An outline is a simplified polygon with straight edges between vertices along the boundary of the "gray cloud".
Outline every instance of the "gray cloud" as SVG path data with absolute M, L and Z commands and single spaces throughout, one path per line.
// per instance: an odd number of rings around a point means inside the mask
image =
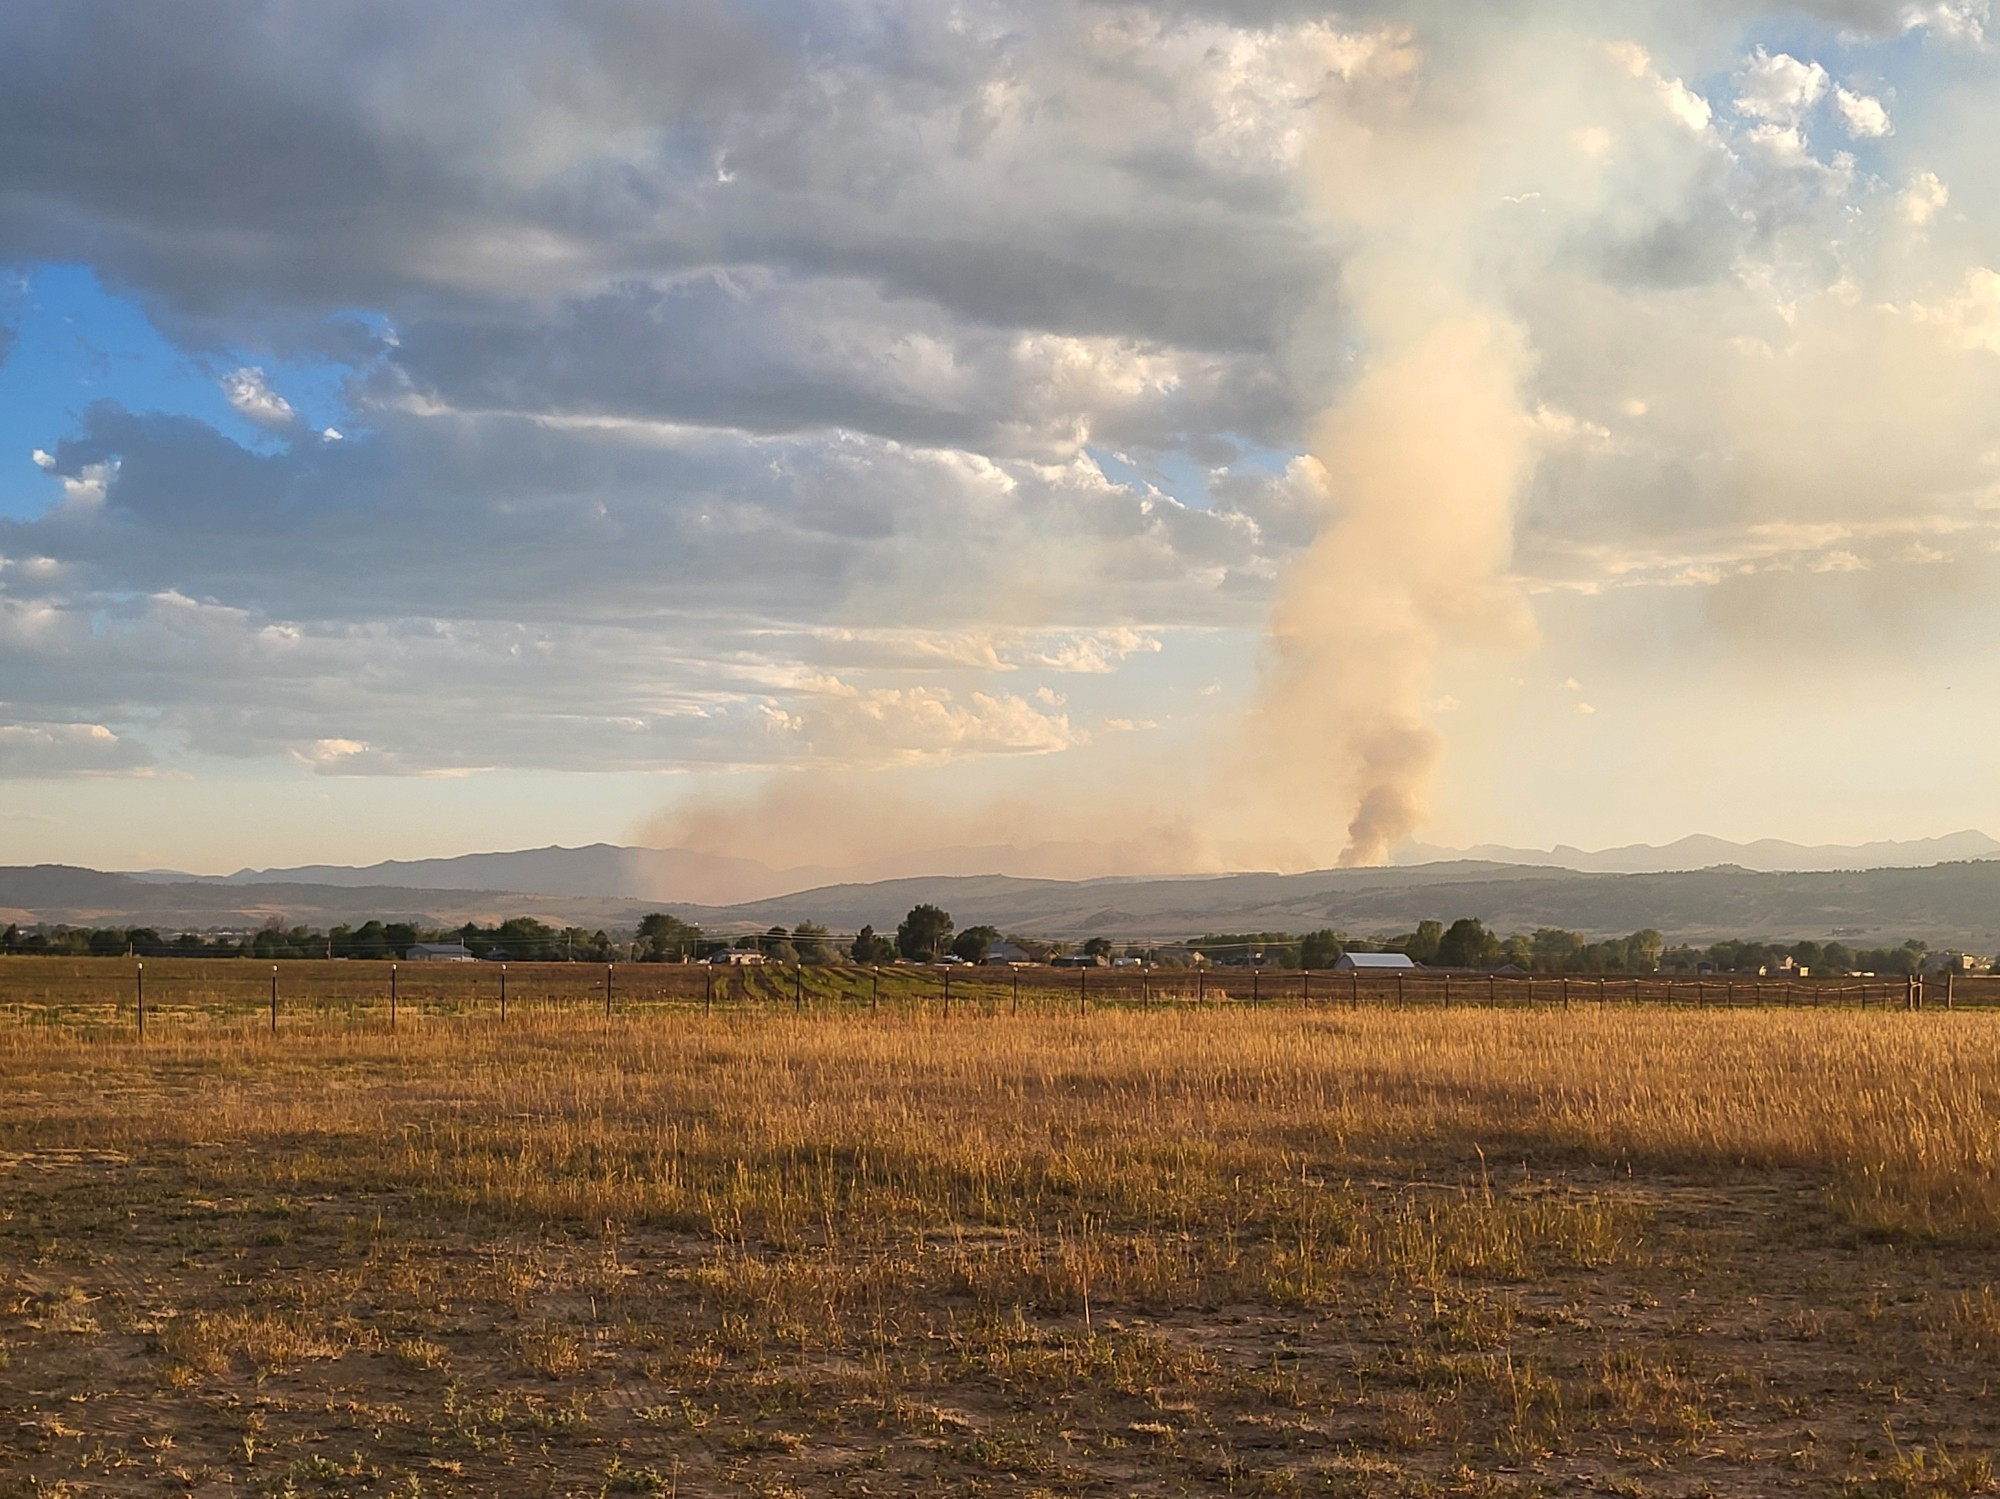
M 144 746 L 125 739 L 99 723 L 0 722 L 0 777 L 96 776 L 130 774 L 152 766 L 154 758 Z

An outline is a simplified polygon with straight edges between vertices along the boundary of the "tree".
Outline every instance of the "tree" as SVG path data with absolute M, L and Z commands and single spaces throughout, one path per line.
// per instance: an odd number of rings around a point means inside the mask
M 1664 946 L 1664 938 L 1659 931 L 1652 929 L 1643 929 L 1632 934 L 1627 940 L 1627 961 L 1629 969 L 1634 972 L 1656 972 L 1659 968 Z
M 1112 944 L 1109 939 L 1102 937 L 1093 937 L 1084 943 L 1081 950 L 1084 956 L 1108 958 L 1112 951 Z
M 1583 957 L 1587 944 L 1579 933 L 1556 928 L 1539 928 L 1531 938 L 1532 967 L 1535 971 L 1548 972 L 1578 971 L 1583 965 Z
M 792 944 L 796 949 L 802 962 L 813 965 L 821 965 L 833 961 L 833 949 L 826 940 L 828 932 L 825 926 L 808 921 L 799 923 L 792 931 Z
M 638 923 L 637 936 L 642 948 L 641 961 L 683 961 L 700 940 L 700 929 L 668 913 L 649 913 Z
M 871 925 L 864 925 L 850 948 L 850 954 L 854 961 L 861 964 L 874 965 L 893 961 L 897 955 L 897 945 L 888 938 L 877 934 Z
M 1438 950 L 1445 928 L 1441 922 L 1434 920 L 1426 920 L 1419 923 L 1415 931 L 1402 939 L 1397 946 L 1417 964 L 1428 965 L 1436 961 Z
M 1301 966 L 1307 970 L 1332 968 L 1346 952 L 1346 944 L 1339 934 L 1327 928 L 1307 933 L 1301 940 Z
M 925 903 L 912 908 L 897 929 L 896 946 L 901 955 L 913 961 L 932 962 L 948 948 L 954 928 L 951 916 L 937 906 Z
M 953 954 L 971 963 L 983 963 L 1000 937 L 998 930 L 990 925 L 976 925 L 958 934 L 951 948 Z
M 1492 966 L 1501 949 L 1498 939 L 1477 918 L 1459 918 L 1440 937 L 1435 953 L 1435 960 L 1438 965 L 1451 968 L 1474 968 Z

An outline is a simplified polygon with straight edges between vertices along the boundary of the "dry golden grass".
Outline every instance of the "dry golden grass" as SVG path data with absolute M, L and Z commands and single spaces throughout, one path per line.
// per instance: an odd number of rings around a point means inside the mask
M 2000 1425 L 1981 1396 L 1992 1371 L 2000 1213 L 2000 1032 L 1986 1015 L 1610 1010 L 1120 1011 L 1083 1017 L 538 1014 L 408 1018 L 397 1033 L 330 1019 L 269 1038 L 252 1019 L 130 1038 L 0 1026 L 0 1407 L 39 1413 L 0 1441 L 0 1469 L 80 1484 L 100 1451 L 135 1492 L 227 1483 L 351 1492 L 746 1492 L 1002 1488 L 1022 1492 L 1482 1492 L 1599 1481 L 1639 1494 L 1687 1487 L 1974 1493 Z

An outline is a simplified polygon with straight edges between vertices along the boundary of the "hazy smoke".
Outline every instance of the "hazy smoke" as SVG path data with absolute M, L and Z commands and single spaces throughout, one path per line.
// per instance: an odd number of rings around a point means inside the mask
M 1523 599 L 1507 584 L 1515 502 L 1532 463 L 1532 428 L 1520 398 L 1528 357 L 1520 330 L 1481 294 L 1476 219 L 1495 194 L 1468 169 L 1464 135 L 1421 125 L 1413 102 L 1419 85 L 1416 59 L 1404 47 L 1388 53 L 1329 125 L 1319 173 L 1328 204 L 1356 237 L 1342 276 L 1343 332 L 1356 341 L 1361 372 L 1318 426 L 1312 445 L 1326 476 L 1329 520 L 1283 582 L 1272 620 L 1259 702 L 1251 720 L 1252 785 L 1274 827 L 1288 821 L 1311 850 L 1345 823 L 1342 865 L 1379 863 L 1422 819 L 1427 787 L 1444 745 L 1431 719 L 1436 670 L 1443 653 L 1461 645 L 1521 642 L 1532 630 Z
M 777 777 L 735 795 L 725 793 L 685 798 L 640 831 L 645 844 L 761 862 L 773 868 L 799 871 L 805 884 L 932 875 L 1007 875 L 1030 878 L 1084 879 L 1116 875 L 1161 875 L 1237 867 L 1244 851 L 1216 849 L 1189 820 L 1172 814 L 1176 802 L 1167 776 L 1128 759 L 1095 766 L 1084 751 L 1081 762 L 1066 766 L 1063 787 L 1054 793 L 1045 781 L 969 791 L 954 781 L 951 767 L 894 773 L 817 768 Z

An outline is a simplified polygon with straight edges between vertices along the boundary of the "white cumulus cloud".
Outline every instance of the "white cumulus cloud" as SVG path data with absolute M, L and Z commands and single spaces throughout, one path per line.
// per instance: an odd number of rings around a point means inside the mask
M 1835 105 L 1851 138 L 1872 139 L 1887 136 L 1894 128 L 1885 107 L 1879 99 L 1840 87 L 1835 91 Z
M 1830 80 L 1826 71 L 1819 63 L 1802 61 L 1786 53 L 1771 54 L 1760 46 L 1740 71 L 1736 109 L 1745 116 L 1783 126 L 1795 126 L 1825 94 Z
M 223 377 L 221 384 L 225 396 L 232 408 L 258 426 L 275 431 L 291 427 L 298 419 L 295 408 L 271 387 L 263 370 L 256 367 L 242 367 Z

